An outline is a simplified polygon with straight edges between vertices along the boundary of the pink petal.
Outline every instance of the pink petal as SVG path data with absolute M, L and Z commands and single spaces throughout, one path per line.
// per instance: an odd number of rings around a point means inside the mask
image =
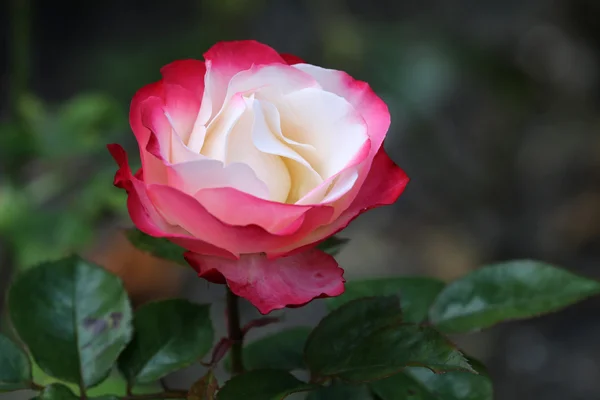
M 390 115 L 386 104 L 377 96 L 366 82 L 356 80 L 343 71 L 331 70 L 307 64 L 298 64 L 293 66 L 312 75 L 326 91 L 330 91 L 343 97 L 361 114 L 367 126 L 367 132 L 371 142 L 370 152 L 366 160 L 358 168 L 358 177 L 351 190 L 337 200 L 333 205 L 337 211 L 333 218 L 338 218 L 342 212 L 348 208 L 358 194 L 367 178 L 367 174 L 372 170 L 371 163 L 380 149 L 390 124 Z
M 135 226 L 143 232 L 154 237 L 163 237 L 168 239 L 188 250 L 223 257 L 236 258 L 231 253 L 190 236 L 185 230 L 178 226 L 174 226 L 168 223 L 158 212 L 148 196 L 147 189 L 145 183 L 136 176 L 132 175 L 128 164 L 127 155 L 123 148 L 117 144 L 109 144 L 107 147 L 115 160 L 120 167 L 116 174 L 114 183 L 117 187 L 125 189 L 128 194 L 127 205 L 130 216 Z
M 197 120 L 200 107 L 201 98 L 199 98 L 190 90 L 179 85 L 164 83 L 164 106 L 162 111 L 165 115 L 175 133 L 180 137 L 183 143 L 187 143 Z
M 215 279 L 219 274 L 223 276 L 233 293 L 247 299 L 263 314 L 292 305 L 300 305 L 305 304 L 316 298 L 326 296 L 337 296 L 343 293 L 344 289 L 343 271 L 333 257 L 317 249 L 311 249 L 301 253 L 276 259 L 269 259 L 263 255 L 244 255 L 238 260 L 228 260 L 216 257 L 210 257 L 192 253 L 185 253 L 186 259 L 202 278 Z
M 287 64 L 275 50 L 268 46 L 252 40 L 241 41 L 219 42 L 209 49 L 204 55 L 207 67 L 206 86 L 205 90 L 210 93 L 211 109 L 211 115 L 214 116 L 221 108 L 224 102 L 229 82 L 233 76 L 239 72 L 250 69 L 254 65 L 279 64 Z
M 163 94 L 163 87 L 161 82 L 156 82 L 145 86 L 136 93 L 132 100 L 129 117 L 132 130 L 136 138 L 140 152 L 140 157 L 145 173 L 146 179 L 151 183 L 162 183 L 166 182 L 166 171 L 163 163 L 155 157 L 148 153 L 147 148 L 153 134 L 148 127 L 144 125 L 142 115 L 145 111 L 147 101 L 161 102 L 161 98 Z M 160 151 L 158 146 L 156 152 Z
M 180 87 L 190 94 L 184 93 L 183 98 L 193 97 L 185 102 L 183 113 L 176 109 L 177 89 L 167 90 L 165 94 L 167 107 L 170 116 L 174 122 L 173 127 L 180 137 L 182 142 L 191 147 L 200 148 L 204 139 L 205 131 L 205 125 L 208 119 L 212 106 L 209 97 L 204 98 L 205 84 L 206 66 L 203 61 L 189 59 L 185 60 L 176 61 L 162 68 L 163 81 L 167 88 Z M 181 123 L 179 117 L 183 118 Z M 176 126 L 176 124 L 181 124 L 181 126 Z
M 244 40 L 240 41 L 236 41 L 220 42 L 211 47 L 204 55 L 204 59 L 211 62 L 212 68 L 219 71 L 222 74 L 226 74 L 232 77 L 236 73 L 248 69 L 253 65 L 259 65 L 277 63 L 285 63 L 281 56 L 272 48 L 266 45 L 253 40 Z
M 305 63 L 305 61 L 299 57 L 292 54 L 284 53 L 280 54 L 280 55 L 284 60 L 284 61 L 290 65 L 299 64 Z
M 292 233 L 274 234 L 270 233 L 258 225 L 236 226 L 230 225 L 214 216 L 196 199 L 172 187 L 161 185 L 149 185 L 147 189 L 149 198 L 166 221 L 172 225 L 180 226 L 196 238 L 235 255 L 251 253 L 267 253 L 275 249 L 285 246 L 290 246 L 330 219 L 333 209 L 327 206 L 313 207 L 305 215 L 302 225 Z
M 312 207 L 268 201 L 231 188 L 216 188 L 212 189 L 202 189 L 193 196 L 213 215 L 225 223 L 241 226 L 255 224 L 272 233 L 281 234 L 291 234 L 298 230 L 304 221 L 303 217 Z
M 178 85 L 192 92 L 196 96 L 197 100 L 201 100 L 204 90 L 204 76 L 206 72 L 205 62 L 192 59 L 187 59 L 185 60 L 177 60 L 163 67 L 160 71 L 163 77 L 163 81 L 168 84 Z
M 199 159 L 199 155 L 190 151 L 184 144 L 179 136 L 173 134 L 173 128 L 165 112 L 166 108 L 164 97 L 167 91 L 161 81 L 144 87 L 136 93 L 132 101 L 130 113 L 130 124 L 138 142 L 144 175 L 145 182 L 149 184 L 154 183 L 167 183 L 167 167 L 173 159 L 177 161 L 186 161 Z M 178 86 L 171 86 L 187 94 L 187 98 L 192 98 L 191 94 Z M 182 111 L 175 110 L 174 115 L 181 117 Z M 185 122 L 185 118 L 179 118 L 181 127 L 181 121 Z
M 172 124 L 163 99 L 156 97 L 150 97 L 140 104 L 140 113 L 141 125 L 149 130 L 149 135 L 147 143 L 143 149 L 148 153 L 161 160 L 163 164 L 169 165 L 177 163 L 197 160 L 202 158 L 199 154 L 191 151 L 184 143 L 181 137 L 173 132 L 174 128 L 182 124 Z M 144 157 L 143 162 L 145 168 L 146 157 Z M 181 114 L 181 111 L 175 111 L 176 114 Z M 184 120 L 180 119 L 180 123 Z
M 150 135 L 150 130 L 142 123 L 142 113 L 143 103 L 150 98 L 154 97 L 155 98 L 162 99 L 164 92 L 162 82 L 155 82 L 141 88 L 134 96 L 131 103 L 129 117 L 132 130 L 138 142 L 140 149 L 141 150 L 145 149 Z
M 381 206 L 393 204 L 403 192 L 409 181 L 408 175 L 390 159 L 382 146 L 374 159 L 370 170 L 356 197 L 349 207 L 333 222 L 317 229 L 292 246 L 285 247 L 270 253 L 271 258 L 286 254 L 295 253 L 322 241 L 342 230 L 354 219 L 367 210 Z
M 382 146 L 377 153 L 374 159 L 366 179 L 357 196 L 347 211 L 351 213 L 362 212 L 379 206 L 392 204 L 397 200 L 404 190 L 409 182 L 409 178 L 403 170 L 393 162 Z

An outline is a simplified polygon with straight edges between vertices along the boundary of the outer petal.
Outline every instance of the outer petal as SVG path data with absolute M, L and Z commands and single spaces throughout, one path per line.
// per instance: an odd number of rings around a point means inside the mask
M 177 229 L 166 222 L 158 213 L 147 196 L 143 182 L 132 176 L 128 163 L 126 151 L 120 145 L 114 144 L 109 144 L 108 149 L 120 168 L 115 175 L 114 185 L 127 191 L 128 195 L 128 209 L 133 222 L 137 226 L 146 233 L 159 231 L 164 232 L 171 232 L 175 233 Z
M 211 106 L 211 115 L 214 116 L 221 108 L 224 102 L 229 82 L 234 75 L 241 71 L 249 69 L 254 65 L 261 65 L 278 63 L 281 64 L 286 64 L 282 57 L 273 49 L 267 45 L 251 40 L 240 41 L 222 42 L 216 44 L 207 51 L 204 55 L 207 67 L 207 73 L 205 83 L 206 89 L 210 96 Z
M 288 63 L 289 65 L 300 64 L 305 63 L 305 61 L 299 57 L 292 54 L 287 53 L 283 53 L 279 55 L 286 61 L 284 62 Z
M 140 157 L 145 174 L 145 178 L 150 182 L 166 182 L 166 171 L 162 162 L 147 152 L 147 147 L 152 135 L 151 130 L 144 124 L 143 115 L 147 106 L 147 102 L 162 102 L 163 90 L 161 81 L 145 86 L 137 92 L 133 98 L 131 103 L 129 119 L 132 130 L 136 138 L 140 152 Z
M 365 161 L 358 169 L 358 177 L 350 191 L 333 203 L 336 210 L 334 219 L 339 218 L 342 212 L 348 208 L 362 189 L 364 183 L 368 173 L 372 173 L 371 163 L 381 147 L 390 124 L 390 115 L 387 105 L 373 91 L 367 83 L 355 79 L 343 71 L 331 70 L 307 64 L 297 64 L 293 66 L 312 75 L 324 89 L 344 97 L 362 116 L 367 126 L 368 135 L 371 141 L 371 147 L 369 155 Z
M 192 152 L 183 142 L 179 136 L 172 131 L 174 130 L 169 119 L 170 118 L 162 99 L 156 97 L 152 97 L 141 103 L 141 123 L 150 132 L 148 140 L 144 149 L 146 153 L 151 155 L 160 161 L 163 165 L 170 165 L 178 163 L 198 160 L 204 158 L 200 154 Z M 144 160 L 144 168 L 147 156 Z
M 276 63 L 285 63 L 282 57 L 272 48 L 266 45 L 253 40 L 220 42 L 211 47 L 204 55 L 204 59 L 211 62 L 212 69 L 217 71 L 224 76 L 228 75 L 231 77 L 240 71 L 248 69 L 253 65 L 269 64 Z
M 146 234 L 156 237 L 163 237 L 167 238 L 186 249 L 201 253 L 224 257 L 235 258 L 233 254 L 222 249 L 192 237 L 189 233 L 180 227 L 168 223 L 158 212 L 148 196 L 146 186 L 143 181 L 139 180 L 137 176 L 133 176 L 129 167 L 126 153 L 120 145 L 116 144 L 109 144 L 108 148 L 120 168 L 116 173 L 114 182 L 115 186 L 125 189 L 128 194 L 127 204 L 130 216 L 136 227 Z
M 204 62 L 202 61 L 190 59 L 175 61 L 163 67 L 160 71 L 163 77 L 163 82 L 170 84 L 178 85 L 192 92 L 197 98 L 199 100 L 201 99 L 204 91 L 204 76 L 206 72 L 206 67 Z
M 333 212 L 332 208 L 327 206 L 313 207 L 303 216 L 302 224 L 292 233 L 273 234 L 258 225 L 234 226 L 228 224 L 213 215 L 196 199 L 172 187 L 161 185 L 148 185 L 148 195 L 157 210 L 164 219 L 172 225 L 180 226 L 196 238 L 235 255 L 266 252 L 285 246 L 289 246 L 296 242 L 330 219 Z
M 150 131 L 142 122 L 142 113 L 143 103 L 150 98 L 155 98 L 162 99 L 164 93 L 162 83 L 160 82 L 154 82 L 156 83 L 149 84 L 141 88 L 134 96 L 131 103 L 129 118 L 131 127 L 141 150 L 145 149 L 149 139 Z
M 351 221 L 367 210 L 381 206 L 393 204 L 403 192 L 410 179 L 405 172 L 390 159 L 382 146 L 374 159 L 370 170 L 358 194 L 348 208 L 332 223 L 318 228 L 292 246 L 285 247 L 269 253 L 269 257 L 275 257 L 292 252 L 301 251 L 307 247 L 313 246 L 345 228 Z
M 167 118 L 173 130 L 181 139 L 184 143 L 188 142 L 197 119 L 199 112 L 201 99 L 195 93 L 188 89 L 176 84 L 170 84 L 163 81 L 164 91 L 164 105 L 161 110 Z
M 298 230 L 304 221 L 303 216 L 314 207 L 268 201 L 231 188 L 215 188 L 199 190 L 194 197 L 213 215 L 222 221 L 232 225 L 242 226 L 256 224 L 268 231 L 275 234 L 291 234 Z
M 339 267 L 333 257 L 317 249 L 311 249 L 295 255 L 274 259 L 268 259 L 263 255 L 244 255 L 238 260 L 227 260 L 216 257 L 208 257 L 193 253 L 186 253 L 185 258 L 196 270 L 200 276 L 213 281 L 218 279 L 219 274 L 223 276 L 233 293 L 245 298 L 255 305 L 262 314 L 266 314 L 274 310 L 290 305 L 302 305 L 317 297 L 341 295 L 344 290 L 343 270 Z

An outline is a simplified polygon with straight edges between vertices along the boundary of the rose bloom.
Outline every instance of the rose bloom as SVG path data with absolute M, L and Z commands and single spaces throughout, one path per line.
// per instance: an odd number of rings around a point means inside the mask
M 212 282 L 226 283 L 234 293 L 249 300 L 263 313 L 287 306 L 302 305 L 317 297 L 340 295 L 344 289 L 343 271 L 334 258 L 314 246 L 343 229 L 357 216 L 370 208 L 393 203 L 409 183 L 406 174 L 389 159 L 382 146 L 390 121 L 388 108 L 366 83 L 354 79 L 344 72 L 318 67 L 254 41 L 219 42 L 204 54 L 204 60 L 178 60 L 162 68 L 162 79 L 139 90 L 132 100 L 129 120 L 139 146 L 142 167 L 134 176 L 130 171 L 125 151 L 117 144 L 108 145 L 120 168 L 115 177 L 115 185 L 127 190 L 129 214 L 136 227 L 150 236 L 166 238 L 189 251 L 184 255 L 200 276 Z

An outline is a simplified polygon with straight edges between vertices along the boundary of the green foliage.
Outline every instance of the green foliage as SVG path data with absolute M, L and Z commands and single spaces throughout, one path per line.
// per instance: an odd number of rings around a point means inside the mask
M 332 311 L 314 329 L 299 327 L 272 334 L 246 345 L 242 351 L 246 372 L 230 379 L 220 389 L 213 372 L 214 364 L 188 391 L 162 392 L 154 385 L 158 380 L 201 359 L 210 351 L 215 338 L 208 305 L 194 304 L 184 299 L 172 299 L 146 304 L 132 314 L 121 280 L 99 267 L 73 256 L 21 272 L 13 283 L 8 296 L 11 318 L 16 332 L 27 348 L 28 354 L 7 337 L 0 335 L 0 392 L 34 388 L 39 391 L 36 400 L 64 400 L 84 398 L 92 400 L 122 400 L 128 386 L 136 393 L 152 392 L 142 398 L 186 398 L 190 400 L 267 399 L 279 400 L 300 392 L 309 392 L 306 400 L 493 400 L 491 379 L 479 362 L 464 355 L 433 327 L 419 324 L 429 312 L 431 322 L 450 332 L 465 332 L 508 319 L 526 317 L 560 308 L 600 291 L 599 283 L 542 263 L 527 261 L 517 261 L 484 267 L 446 286 L 441 281 L 425 278 L 376 279 L 351 283 L 345 296 L 327 301 Z M 147 250 L 155 255 L 162 244 L 140 236 Z M 312 379 L 307 383 L 290 374 L 291 370 L 308 370 Z M 215 360 L 221 359 L 225 347 L 212 354 Z M 115 363 L 127 382 L 116 375 Z
M 26 353 L 20 349 L 17 345 L 4 335 L 0 334 L 0 392 L 7 391 L 11 391 L 28 388 L 32 380 L 31 364 Z
M 373 391 L 381 400 L 436 400 L 440 399 L 447 400 L 493 400 L 493 392 L 491 382 L 487 376 L 461 372 L 450 372 L 442 374 L 436 374 L 424 368 L 408 368 L 401 373 L 380 381 L 369 384 Z
M 449 284 L 440 294 L 431 308 L 430 315 L 431 322 L 444 332 L 453 333 L 469 332 L 489 327 L 503 321 L 533 317 L 545 313 L 557 310 L 596 294 L 600 293 L 600 283 L 541 262 L 523 260 L 525 261 L 514 261 L 483 267 Z
M 78 400 L 80 396 L 76 396 L 69 388 L 64 385 L 60 384 L 52 384 L 44 389 L 34 400 Z
M 71 391 L 67 386 L 60 384 L 55 383 L 46 387 L 38 396 L 32 400 L 79 400 L 80 396 Z M 111 395 L 105 396 L 88 398 L 91 400 L 119 400 L 119 398 Z
M 312 390 L 315 386 L 299 380 L 287 372 L 279 370 L 265 369 L 252 371 L 235 377 L 226 382 L 222 389 L 218 393 L 217 400 L 280 400 L 294 393 Z
M 134 338 L 118 360 L 119 368 L 130 383 L 147 383 L 155 381 L 170 373 L 189 365 L 198 360 L 209 351 L 213 343 L 214 333 L 209 313 L 210 305 L 198 305 L 182 299 L 172 299 L 144 305 L 136 311 L 133 321 L 135 333 Z
M 156 257 L 175 262 L 182 265 L 187 265 L 187 264 L 183 256 L 185 250 L 164 238 L 156 238 L 148 235 L 136 229 L 127 229 L 125 232 L 128 239 L 134 246 L 143 251 L 151 254 Z
M 122 396 L 126 394 L 127 390 L 127 382 L 119 372 L 115 368 L 109 376 L 101 383 L 94 387 L 86 390 L 87 395 L 93 397 L 97 396 L 116 395 Z M 47 386 L 58 383 L 68 387 L 73 393 L 79 393 L 80 391 L 78 384 L 69 383 L 59 380 L 48 375 L 43 371 L 33 362 L 33 381 L 37 384 L 43 386 Z M 143 385 L 135 385 L 133 388 L 133 392 L 142 394 L 159 392 L 161 388 L 159 383 L 155 382 L 155 383 Z
M 327 299 L 327 305 L 331 310 L 335 309 L 348 302 L 360 298 L 374 296 L 383 296 L 396 295 L 399 297 L 403 315 L 403 320 L 407 322 L 419 323 L 426 319 L 431 305 L 439 293 L 445 285 L 442 281 L 436 279 L 423 277 L 399 277 L 397 278 L 382 278 L 350 282 L 346 283 L 345 292 L 340 296 Z
M 443 372 L 455 370 L 473 371 L 463 355 L 440 334 L 432 328 L 402 322 L 402 317 L 397 296 L 365 298 L 353 301 L 342 306 L 323 319 L 311 334 L 306 344 L 305 356 L 312 375 L 321 378 L 338 378 L 348 382 L 366 382 L 383 378 L 412 365 L 421 365 L 438 372 Z
M 306 400 L 375 400 L 366 386 L 362 385 L 358 386 L 354 385 L 352 386 L 339 383 L 334 383 L 329 386 L 321 388 L 311 392 L 308 396 Z
M 47 373 L 62 380 L 81 384 L 86 387 L 94 386 L 106 378 L 119 354 L 131 337 L 131 310 L 127 296 L 120 279 L 103 269 L 76 257 L 72 257 L 54 262 L 50 262 L 24 272 L 15 280 L 9 293 L 10 316 L 16 331 L 31 353 L 37 364 Z
M 306 341 L 311 331 L 311 328 L 303 327 L 298 327 L 273 334 L 250 343 L 245 346 L 243 352 L 244 365 L 247 370 L 264 369 L 277 369 L 290 371 L 293 370 L 306 368 L 303 357 L 303 352 Z
M 94 239 L 93 228 L 108 213 L 123 213 L 125 194 L 111 189 L 115 168 L 105 146 L 107 142 L 117 140 L 120 134 L 128 129 L 126 115 L 121 106 L 111 98 L 101 94 L 90 93 L 79 95 L 58 106 L 50 106 L 33 96 L 23 96 L 19 103 L 24 128 L 15 124 L 0 124 L 1 147 L 0 154 L 0 164 L 11 164 L 16 154 L 28 154 L 16 158 L 17 168 L 8 168 L 8 173 L 0 183 L 0 233 L 8 237 L 19 267 L 30 267 L 48 259 L 55 259 L 80 250 Z
M 78 154 L 91 154 L 103 150 L 111 135 L 116 140 L 116 134 L 126 127 L 126 119 L 119 104 L 109 97 L 98 93 L 85 93 L 72 98 L 62 104 L 55 110 L 49 110 L 38 99 L 30 98 L 27 106 L 29 118 L 41 157 L 59 158 L 72 157 Z

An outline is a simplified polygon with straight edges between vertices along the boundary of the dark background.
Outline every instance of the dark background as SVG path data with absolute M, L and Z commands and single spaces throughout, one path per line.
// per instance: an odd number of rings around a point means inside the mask
M 396 205 L 361 216 L 347 232 L 354 242 L 338 257 L 349 278 L 398 274 L 430 274 L 450 280 L 486 263 L 516 258 L 537 258 L 600 279 L 600 3 L 596 0 L 306 0 L 216 0 L 128 1 L 4 0 L 0 20 L 1 37 L 0 214 L 0 296 L 15 270 L 77 250 L 122 275 L 136 302 L 182 293 L 200 299 L 222 293 L 193 277 L 189 271 L 176 270 L 131 249 L 114 228 L 128 224 L 122 192 L 111 187 L 115 168 L 104 146 L 114 140 L 133 148 L 134 142 L 127 125 L 128 102 L 140 86 L 159 79 L 159 68 L 175 59 L 197 58 L 216 41 L 253 38 L 318 65 L 345 70 L 370 84 L 389 105 L 393 123 L 385 145 L 393 159 L 406 170 L 413 181 Z M 456 339 L 466 348 L 486 362 L 496 383 L 497 400 L 600 400 L 600 301 L 596 299 L 536 320 L 504 324 L 483 333 Z M 317 301 L 304 310 L 289 311 L 288 324 L 317 319 L 322 306 Z

